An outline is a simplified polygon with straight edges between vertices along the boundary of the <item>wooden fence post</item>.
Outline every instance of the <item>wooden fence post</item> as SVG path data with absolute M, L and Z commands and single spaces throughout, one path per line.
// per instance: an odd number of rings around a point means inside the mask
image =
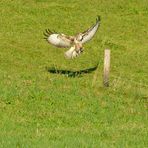
M 110 49 L 105 49 L 104 56 L 104 72 L 103 79 L 103 83 L 105 87 L 109 87 L 109 79 L 110 65 Z

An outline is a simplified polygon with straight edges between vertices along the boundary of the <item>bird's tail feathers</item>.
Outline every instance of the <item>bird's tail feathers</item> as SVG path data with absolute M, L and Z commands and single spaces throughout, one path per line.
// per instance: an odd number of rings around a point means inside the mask
M 75 51 L 75 47 L 71 47 L 68 51 L 65 52 L 65 56 L 67 59 L 71 59 L 73 56 L 73 52 Z
M 78 52 L 76 51 L 74 46 L 72 47 L 67 51 L 65 53 L 65 57 L 68 59 L 72 59 L 78 56 L 81 52 Z

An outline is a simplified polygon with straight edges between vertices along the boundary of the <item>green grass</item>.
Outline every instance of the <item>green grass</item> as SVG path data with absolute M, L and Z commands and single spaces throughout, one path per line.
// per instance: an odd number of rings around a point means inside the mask
M 98 147 L 134 147 L 141 148 L 148 147 L 148 110 L 148 49 L 148 0 L 143 0 L 139 1 L 135 0 L 103 0 L 86 0 L 82 1 L 78 0 L 60 0 L 56 1 L 46 0 L 1 0 L 0 3 L 0 67 L 0 147 L 44 147 L 59 148 Z M 101 15 L 101 26 L 95 37 L 92 41 L 85 45 L 85 51 L 79 58 L 72 60 L 65 60 L 64 55 L 65 49 L 58 49 L 48 44 L 43 39 L 43 31 L 47 28 L 68 34 L 73 34 L 83 31 L 93 24 L 97 15 Z M 102 83 L 103 59 L 105 48 L 111 48 L 111 63 L 110 88 L 103 88 Z M 78 71 L 94 68 L 94 70 L 89 73 L 83 73 Z M 55 69 L 55 73 L 48 72 Z M 94 67 L 98 64 L 97 70 Z

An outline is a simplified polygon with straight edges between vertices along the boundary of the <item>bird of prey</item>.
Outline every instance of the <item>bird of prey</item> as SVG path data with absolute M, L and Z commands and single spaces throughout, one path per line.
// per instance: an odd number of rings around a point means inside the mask
M 83 51 L 83 44 L 88 41 L 91 40 L 97 31 L 99 26 L 100 26 L 100 16 L 98 16 L 96 20 L 96 23 L 90 27 L 90 28 L 85 31 L 81 33 L 79 33 L 74 36 L 70 36 L 60 33 L 54 32 L 56 31 L 52 31 L 48 29 L 47 28 L 45 34 L 44 32 L 45 38 L 43 39 L 45 39 L 51 44 L 57 47 L 64 48 L 70 48 L 69 50 L 65 52 L 65 57 L 69 59 L 72 59 L 80 55 Z

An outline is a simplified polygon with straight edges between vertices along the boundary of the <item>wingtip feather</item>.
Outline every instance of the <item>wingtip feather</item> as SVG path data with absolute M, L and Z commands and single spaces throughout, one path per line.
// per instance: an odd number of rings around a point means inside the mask
M 45 32 L 43 32 L 44 37 L 45 35 L 44 39 L 46 39 L 47 40 L 50 35 L 54 33 L 55 32 L 53 32 L 49 29 L 45 29 Z

